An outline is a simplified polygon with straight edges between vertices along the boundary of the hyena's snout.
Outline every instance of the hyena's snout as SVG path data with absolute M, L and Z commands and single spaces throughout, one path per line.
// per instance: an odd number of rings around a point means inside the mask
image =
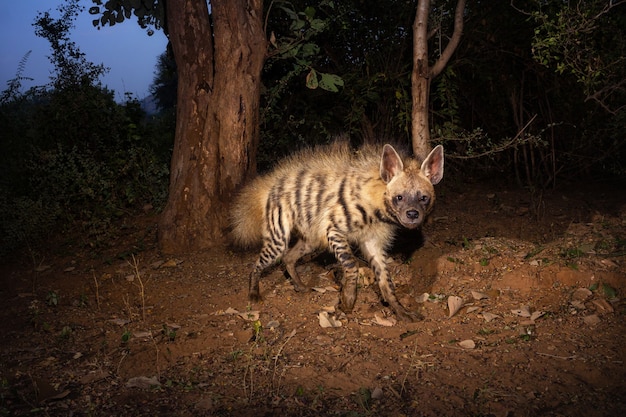
M 418 208 L 412 207 L 400 212 L 399 216 L 400 223 L 405 227 L 409 229 L 413 229 L 418 228 L 422 224 L 425 217 L 424 211 Z
M 420 214 L 418 210 L 412 209 L 413 210 L 408 210 L 406 213 L 406 217 L 410 220 L 417 220 L 420 218 Z

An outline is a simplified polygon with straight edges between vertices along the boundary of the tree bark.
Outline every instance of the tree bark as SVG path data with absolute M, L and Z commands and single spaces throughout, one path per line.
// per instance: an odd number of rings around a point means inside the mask
M 413 31 L 414 36 L 413 47 L 412 94 L 412 142 L 414 155 L 423 159 L 428 155 L 430 148 L 430 144 L 429 123 L 428 119 L 430 80 L 431 76 L 428 58 L 428 17 L 430 10 L 430 0 L 418 0 Z
M 260 76 L 266 53 L 266 45 L 262 17 L 262 0 L 211 0 L 211 16 L 205 0 L 168 0 L 166 4 L 167 26 L 178 70 L 177 122 L 172 160 L 168 202 L 159 220 L 159 243 L 163 253 L 175 253 L 204 250 L 222 242 L 227 219 L 228 204 L 237 186 L 256 171 L 256 153 L 259 135 Z
M 430 0 L 418 0 L 413 30 L 414 39 L 413 46 L 412 95 L 412 145 L 414 154 L 418 157 L 424 159 L 431 150 L 429 120 L 429 103 L 430 85 L 433 78 L 439 75 L 455 51 L 461 39 L 463 28 L 463 17 L 466 0 L 458 0 L 455 13 L 453 33 L 446 47 L 432 67 L 428 63 L 428 18 L 430 10 Z

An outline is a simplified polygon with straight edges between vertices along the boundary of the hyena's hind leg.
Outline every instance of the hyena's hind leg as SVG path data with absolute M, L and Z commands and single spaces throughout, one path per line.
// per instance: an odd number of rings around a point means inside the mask
M 343 281 L 340 296 L 340 301 L 339 308 L 345 313 L 349 313 L 353 310 L 356 299 L 357 291 L 358 269 L 358 262 L 356 258 L 353 254 L 349 243 L 343 234 L 336 230 L 330 229 L 327 234 L 329 246 L 334 255 L 341 265 L 343 272 Z
M 309 287 L 302 282 L 296 270 L 296 264 L 298 260 L 307 255 L 318 252 L 317 248 L 312 246 L 304 239 L 300 238 L 292 247 L 287 250 L 282 259 L 285 264 L 287 272 L 290 276 L 294 286 L 295 291 L 300 292 L 308 291 Z
M 253 302 L 258 302 L 262 300 L 259 287 L 259 282 L 262 272 L 277 261 L 287 248 L 287 243 L 283 239 L 277 240 L 269 239 L 265 239 L 261 251 L 249 278 L 249 292 L 248 299 Z
M 361 246 L 361 250 L 374 272 L 380 289 L 383 300 L 389 305 L 400 320 L 414 322 L 424 318 L 418 313 L 410 311 L 400 304 L 395 294 L 395 287 L 390 277 L 387 266 L 387 258 L 384 250 L 378 241 L 366 241 Z

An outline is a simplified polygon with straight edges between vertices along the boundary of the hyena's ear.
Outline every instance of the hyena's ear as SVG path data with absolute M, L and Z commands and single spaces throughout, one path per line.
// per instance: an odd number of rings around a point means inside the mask
M 392 146 L 388 144 L 385 144 L 383 150 L 380 167 L 380 175 L 383 181 L 387 184 L 394 177 L 398 174 L 403 171 L 403 164 L 402 160 L 398 154 Z
M 439 183 L 443 177 L 444 169 L 444 150 L 442 145 L 439 145 L 434 148 L 423 162 L 421 168 L 422 172 L 427 176 L 432 184 L 435 185 Z

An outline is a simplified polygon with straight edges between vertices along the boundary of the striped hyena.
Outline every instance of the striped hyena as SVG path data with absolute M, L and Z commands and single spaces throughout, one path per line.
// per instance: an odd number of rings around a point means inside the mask
M 415 159 L 401 157 L 392 146 L 387 144 L 380 150 L 370 146 L 353 153 L 347 146 L 302 151 L 280 163 L 274 171 L 258 178 L 245 187 L 235 201 L 232 210 L 232 236 L 236 245 L 245 246 L 262 243 L 262 248 L 249 279 L 249 300 L 260 301 L 259 278 L 264 270 L 281 257 L 297 291 L 306 291 L 307 287 L 297 274 L 295 265 L 300 258 L 319 249 L 329 248 L 343 268 L 343 282 L 340 298 L 340 308 L 347 313 L 353 309 L 356 300 L 358 265 L 350 245 L 357 245 L 373 270 L 383 298 L 401 320 L 414 320 L 419 316 L 405 309 L 397 300 L 387 267 L 386 254 L 398 227 L 417 229 L 433 207 L 435 199 L 434 185 L 442 179 L 444 164 L 443 146 L 436 146 L 421 164 Z

